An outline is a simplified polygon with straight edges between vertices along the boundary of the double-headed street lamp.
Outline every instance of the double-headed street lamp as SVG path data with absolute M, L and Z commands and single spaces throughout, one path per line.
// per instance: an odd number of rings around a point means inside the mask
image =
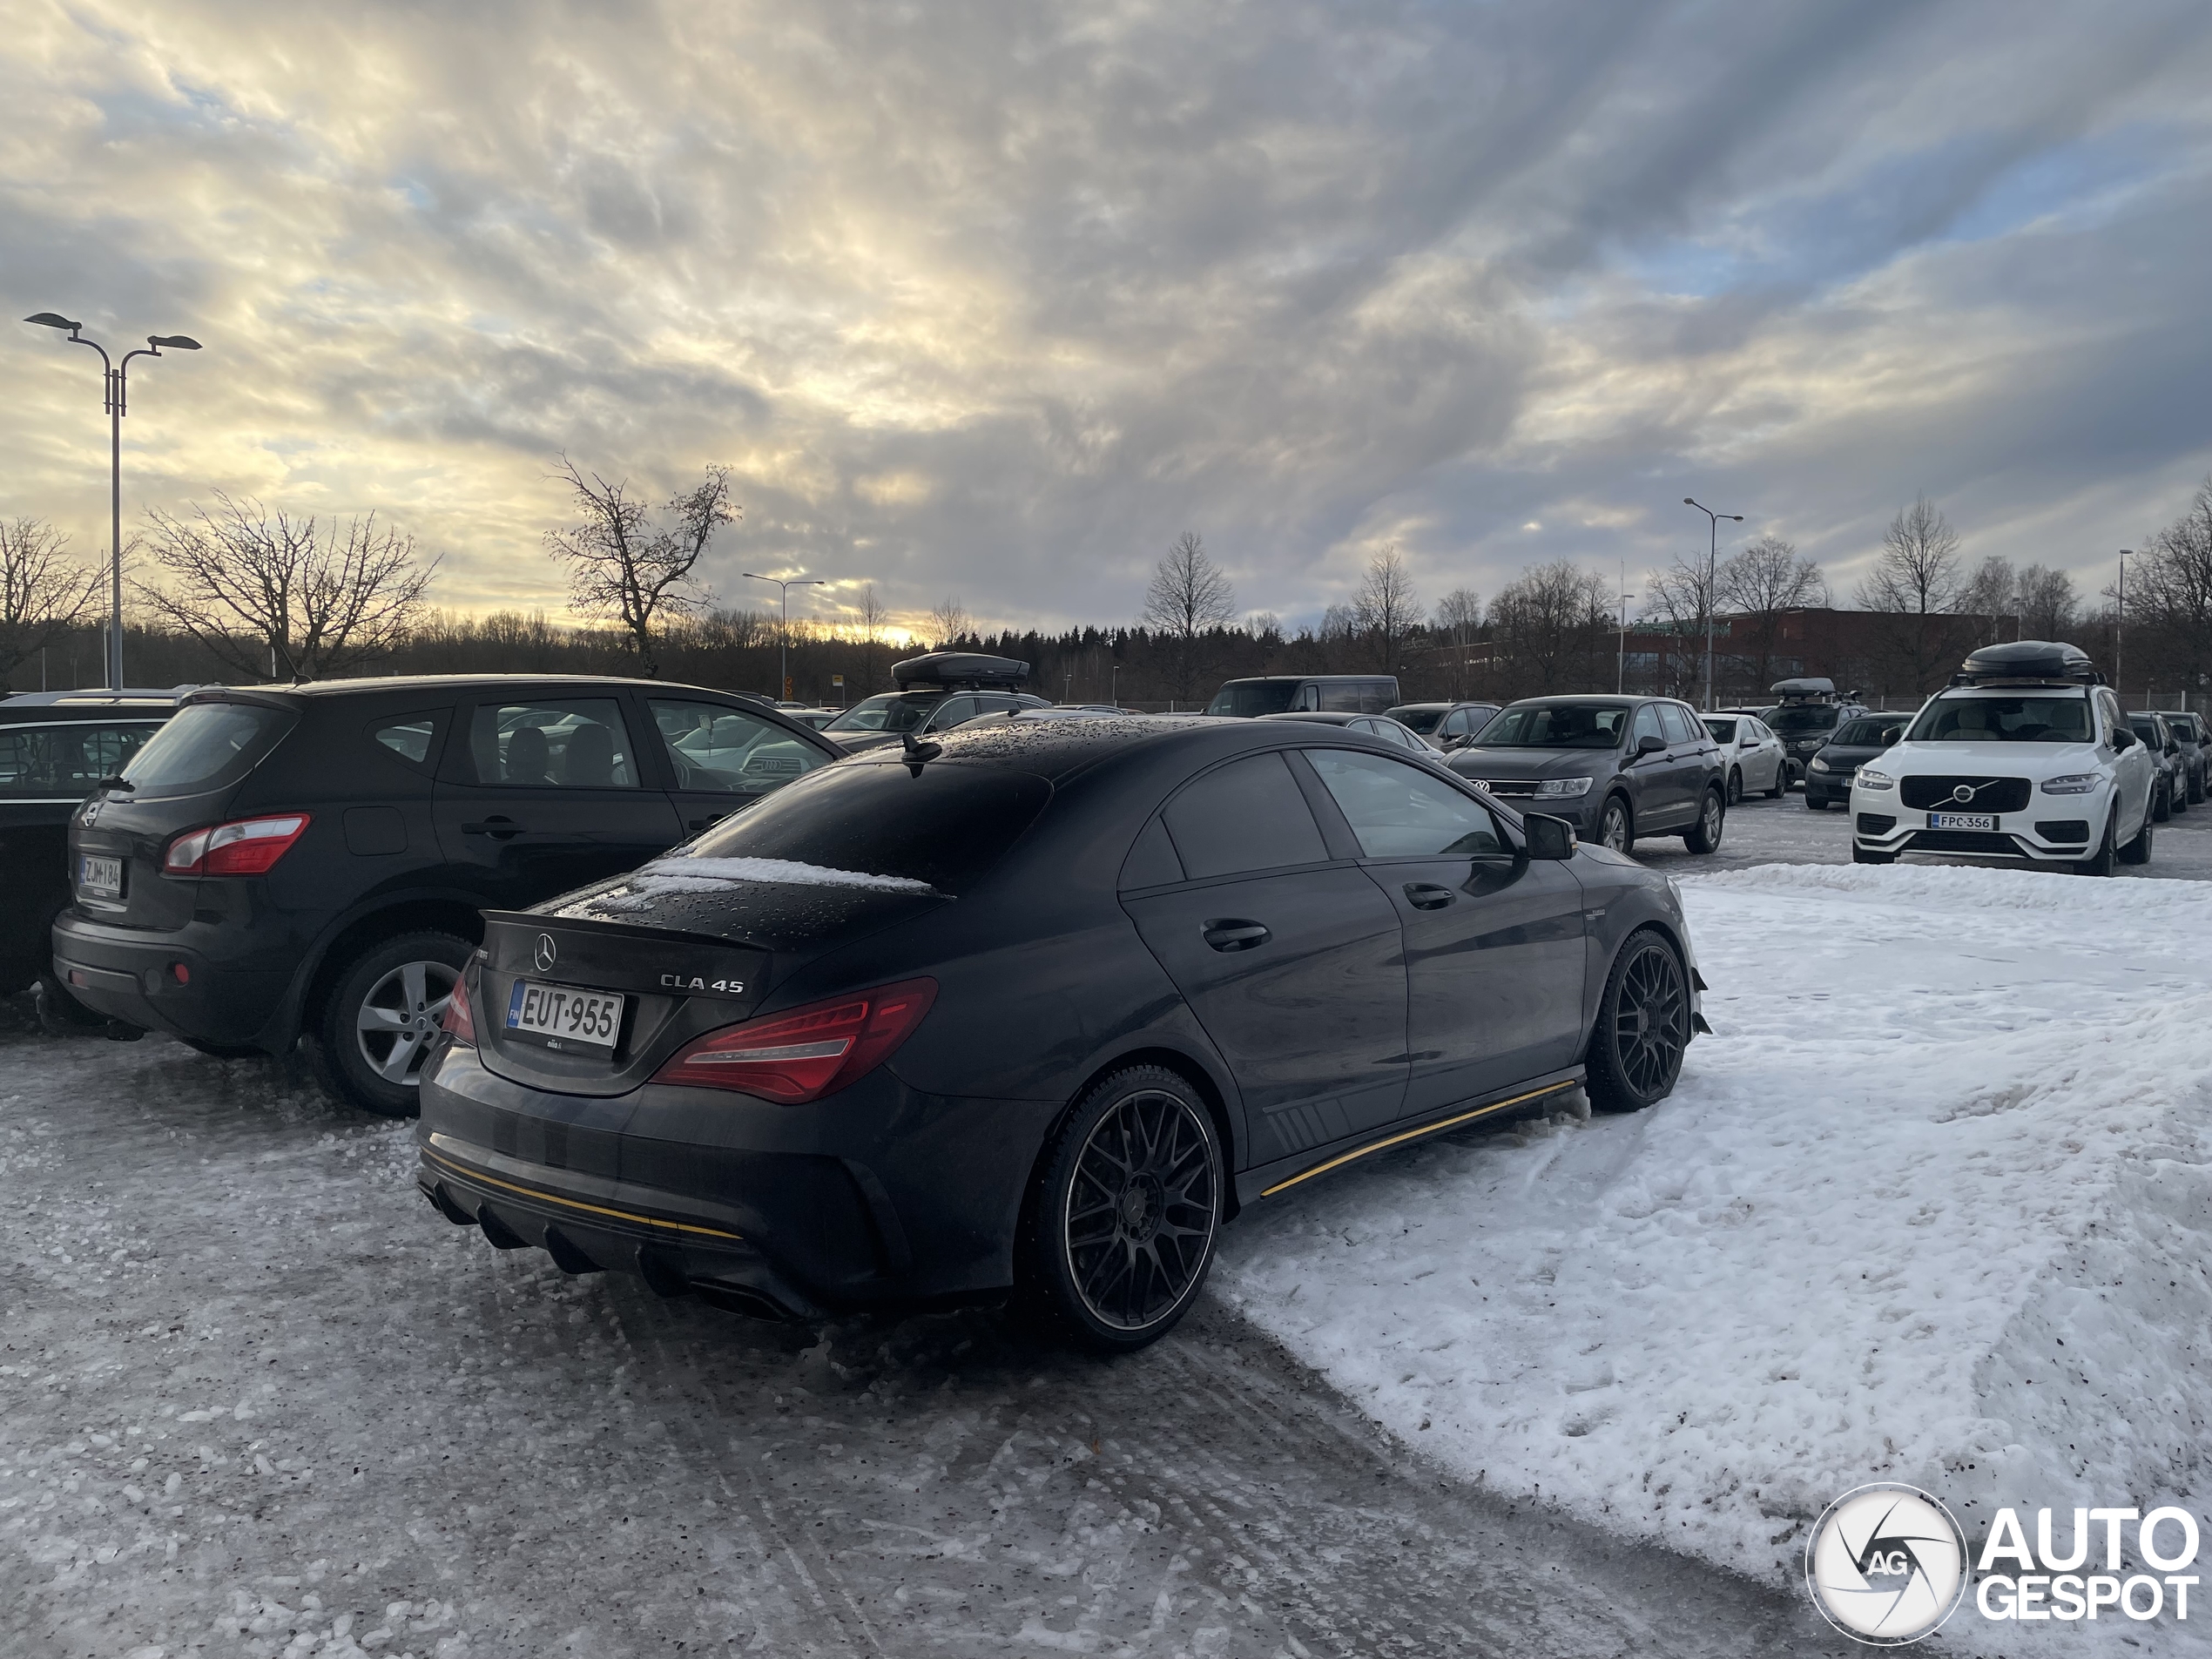
M 24 320 L 29 323 L 68 331 L 69 341 L 92 348 L 103 357 L 105 408 L 111 417 L 111 602 L 107 667 L 111 690 L 124 690 L 120 518 L 119 422 L 126 413 L 127 364 L 138 356 L 158 357 L 162 348 L 198 351 L 200 342 L 184 335 L 147 336 L 147 347 L 132 350 L 116 362 L 98 342 L 81 337 L 81 324 L 51 312 L 41 312 Z
M 742 574 L 745 578 L 760 580 L 778 584 L 782 593 L 782 624 L 779 638 L 779 700 L 790 698 L 791 685 L 788 672 L 788 589 L 793 585 L 832 585 L 828 581 L 819 579 L 795 578 L 786 579 L 746 572 Z
M 1715 709 L 1714 651 L 1716 573 L 1717 522 L 1724 517 L 1738 523 L 1743 522 L 1743 515 L 1719 515 L 1691 498 L 1684 497 L 1683 502 L 1708 514 L 1710 523 L 1708 571 L 1703 605 L 1707 611 L 1704 658 L 1705 711 L 1710 712 Z

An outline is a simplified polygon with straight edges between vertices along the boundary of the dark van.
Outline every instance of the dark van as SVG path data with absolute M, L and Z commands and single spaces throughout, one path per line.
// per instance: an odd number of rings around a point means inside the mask
M 1261 677 L 1225 681 L 1204 710 L 1205 714 L 1251 718 L 1295 711 L 1312 711 L 1374 714 L 1385 713 L 1399 703 L 1399 683 L 1393 676 L 1318 675 Z
M 516 909 L 637 865 L 841 753 L 830 741 L 756 701 L 696 687 L 584 677 L 397 678 L 198 691 L 73 818 L 69 835 L 73 900 L 52 927 L 53 972 L 76 999 L 105 1016 L 172 1034 L 212 1055 L 282 1054 L 304 1035 L 319 1076 L 334 1095 L 385 1115 L 413 1115 L 419 1075 L 459 972 L 482 935 L 480 908 Z

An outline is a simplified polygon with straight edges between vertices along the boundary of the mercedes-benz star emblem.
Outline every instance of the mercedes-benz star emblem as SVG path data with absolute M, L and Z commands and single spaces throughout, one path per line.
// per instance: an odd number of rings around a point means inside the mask
M 550 934 L 542 933 L 538 937 L 536 944 L 534 959 L 536 968 L 541 972 L 550 971 L 556 963 L 557 954 L 556 943 Z
M 1954 801 L 1963 804 L 1969 802 L 1974 798 L 1976 792 L 1974 788 L 1963 783 L 1955 786 L 1952 792 Z

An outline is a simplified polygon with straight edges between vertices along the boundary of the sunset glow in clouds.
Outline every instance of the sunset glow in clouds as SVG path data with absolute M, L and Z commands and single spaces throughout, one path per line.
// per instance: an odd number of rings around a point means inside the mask
M 1194 528 L 1232 572 L 1242 604 L 1307 620 L 1349 589 L 1372 546 L 1396 539 L 1429 596 L 1463 583 L 1489 594 L 1527 561 L 1562 556 L 1631 575 L 1704 540 L 1689 493 L 1800 543 L 1844 590 L 1892 511 L 1925 489 L 1980 554 L 2067 565 L 2089 589 L 2211 469 L 2212 13 L 2200 3 L 1757 5 L 529 5 L 7 4 L 0 5 L 0 260 L 13 316 L 57 308 L 111 343 L 184 331 L 207 350 L 135 367 L 125 461 L 125 519 L 226 490 L 309 511 L 381 511 L 445 559 L 434 598 L 465 608 L 561 606 L 564 583 L 539 542 L 563 507 L 545 474 L 557 452 L 660 494 L 728 462 L 745 516 L 712 556 L 718 597 L 759 605 L 738 570 L 804 569 L 847 583 L 809 602 L 831 617 L 864 580 L 904 614 L 955 593 L 985 623 L 1126 619 L 1163 544 Z M 13 322 L 0 333 L 0 513 L 52 517 L 85 555 L 105 544 L 105 435 L 92 355 Z

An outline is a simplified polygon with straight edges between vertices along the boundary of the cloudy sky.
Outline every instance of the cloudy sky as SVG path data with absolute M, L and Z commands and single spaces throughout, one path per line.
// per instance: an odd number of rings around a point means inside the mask
M 546 473 L 558 453 L 660 496 L 726 462 L 745 514 L 711 558 L 717 597 L 744 604 L 746 569 L 833 577 L 825 617 L 871 580 L 894 610 L 917 615 L 948 594 L 984 621 L 1048 624 L 1132 617 L 1153 558 L 1178 531 L 1201 531 L 1251 608 L 1309 621 L 1349 590 L 1374 547 L 1396 541 L 1430 598 L 1463 584 L 1487 595 L 1535 559 L 1640 572 L 1704 541 L 1690 494 L 1800 543 L 1845 591 L 1895 509 L 1925 489 L 1980 553 L 2062 564 L 2101 586 L 2116 550 L 2176 514 L 2212 461 L 2212 10 L 2200 0 L 1497 4 L 1022 3 L 274 4 L 264 0 L 0 0 L 0 273 L 15 314 L 57 308 L 111 341 L 181 330 L 207 349 L 136 366 L 125 455 L 125 517 L 231 491 L 305 511 L 381 513 L 445 559 L 435 596 L 456 608 L 561 607 L 564 584 L 539 541 L 563 510 Z M 0 340 L 0 513 L 50 516 L 87 553 L 105 545 L 105 436 L 91 354 L 14 324 Z

